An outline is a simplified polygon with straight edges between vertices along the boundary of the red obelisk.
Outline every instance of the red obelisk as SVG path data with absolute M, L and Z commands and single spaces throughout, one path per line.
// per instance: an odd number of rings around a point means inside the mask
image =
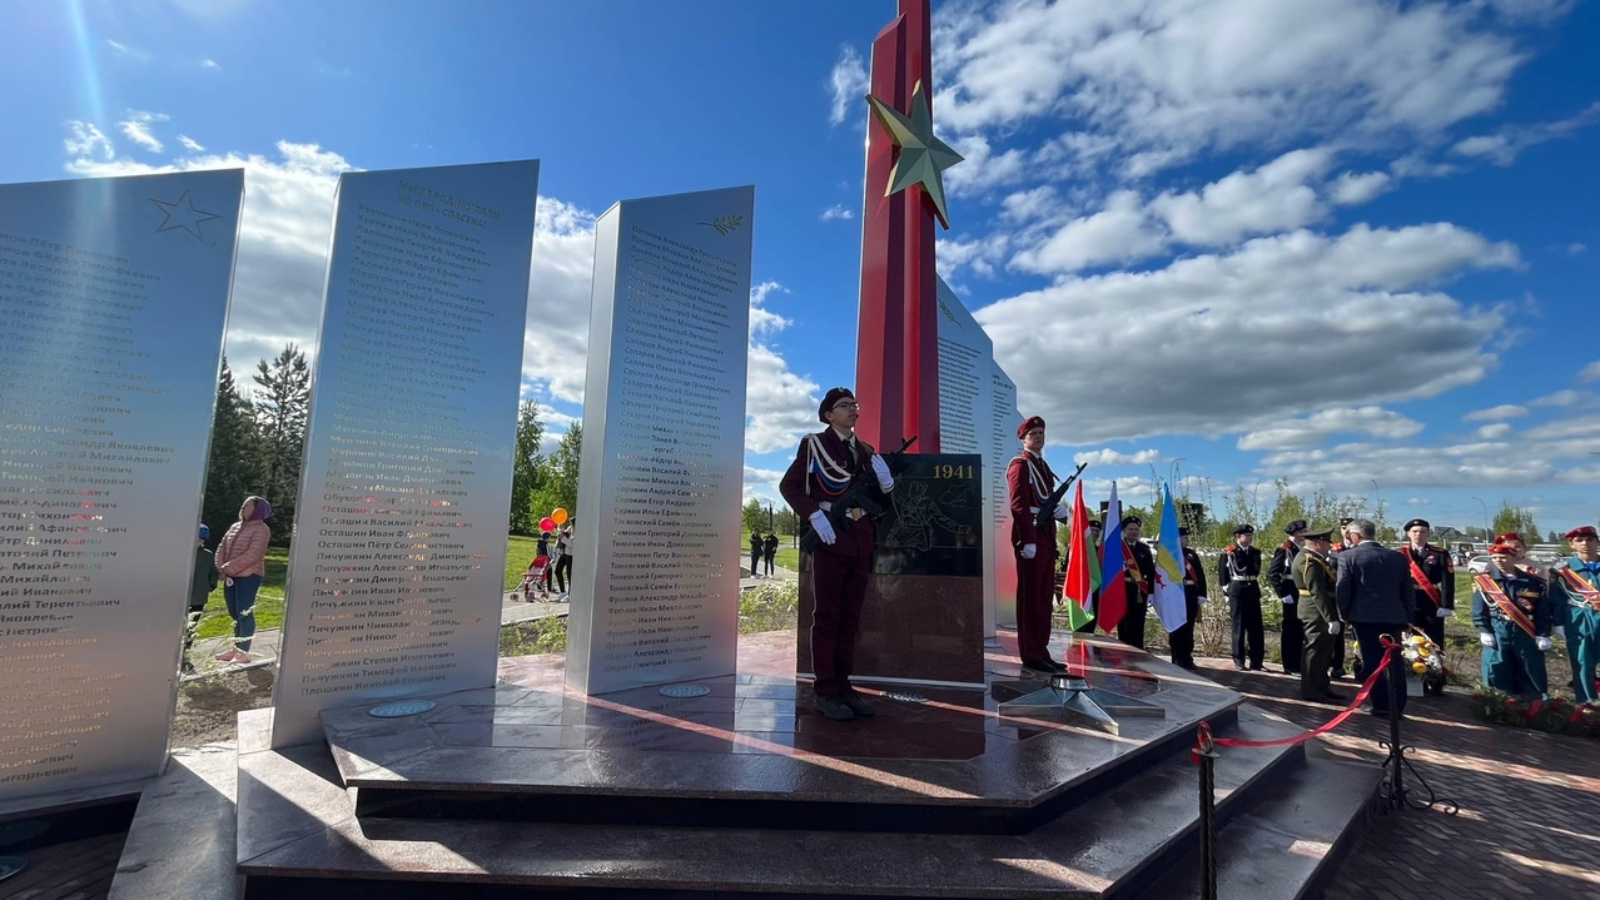
M 861 283 L 855 392 L 863 407 L 856 432 L 882 451 L 897 449 L 906 437 L 919 436 L 911 452 L 938 453 L 940 442 L 934 207 L 919 184 L 887 195 L 899 148 L 876 116 L 869 116 L 864 208 Z M 932 94 L 930 0 L 899 0 L 899 16 L 874 39 L 871 62 L 870 95 L 899 112 L 910 113 L 913 90 L 920 84 L 926 97 Z

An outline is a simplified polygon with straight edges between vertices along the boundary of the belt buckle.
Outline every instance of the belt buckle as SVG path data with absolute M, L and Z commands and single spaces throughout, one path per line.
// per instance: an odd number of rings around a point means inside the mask
M 852 507 L 847 510 L 846 514 L 849 519 L 853 521 L 857 521 L 864 517 L 866 514 L 865 510 L 860 507 Z

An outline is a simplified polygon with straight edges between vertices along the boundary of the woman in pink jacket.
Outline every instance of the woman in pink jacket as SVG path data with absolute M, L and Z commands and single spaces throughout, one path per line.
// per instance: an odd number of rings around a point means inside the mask
M 265 558 L 271 534 L 264 520 L 272 513 L 268 500 L 252 495 L 245 500 L 239 511 L 239 521 L 232 525 L 220 543 L 215 556 L 216 568 L 224 580 L 224 594 L 228 610 L 234 621 L 234 646 L 216 655 L 217 659 L 226 663 L 249 663 L 251 659 L 248 653 L 255 630 L 254 604 L 265 573 Z

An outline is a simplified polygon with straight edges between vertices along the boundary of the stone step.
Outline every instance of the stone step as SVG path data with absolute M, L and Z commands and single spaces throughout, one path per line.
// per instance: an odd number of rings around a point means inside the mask
M 1196 846 L 1198 770 L 1183 751 L 1127 779 L 1116 780 L 1091 799 L 1027 834 L 935 834 L 766 829 L 734 832 L 712 828 L 358 817 L 326 747 L 311 745 L 241 755 L 239 861 L 250 899 L 348 897 L 352 888 L 382 889 L 387 900 L 436 895 L 440 884 L 452 884 L 451 896 L 512 897 L 559 891 L 570 897 L 788 897 L 1055 898 L 1131 898 Z M 1299 746 L 1232 751 L 1217 764 L 1218 813 L 1223 823 L 1247 816 L 1253 806 L 1282 789 L 1304 761 Z M 1294 726 L 1245 704 L 1227 732 L 1259 739 L 1298 733 Z
M 1376 804 L 1376 790 L 1383 771 L 1375 765 L 1336 761 L 1317 747 L 1307 754 L 1306 765 L 1290 775 L 1281 788 L 1218 830 L 1218 897 L 1258 900 L 1300 900 L 1317 897 Z M 1197 848 L 1178 861 L 1166 876 L 1151 885 L 1138 900 L 1186 900 L 1201 897 L 1200 856 Z

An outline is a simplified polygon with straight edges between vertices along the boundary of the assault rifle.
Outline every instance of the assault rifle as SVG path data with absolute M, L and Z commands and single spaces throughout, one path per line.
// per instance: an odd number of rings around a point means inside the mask
M 867 465 L 853 477 L 843 493 L 833 500 L 825 515 L 837 536 L 854 528 L 854 521 L 847 515 L 849 508 L 858 507 L 874 520 L 882 516 L 885 511 L 882 506 L 870 496 L 870 492 L 877 489 L 877 480 L 871 466 Z M 897 475 L 904 452 L 918 440 L 915 435 L 903 442 L 900 449 L 882 456 L 892 475 Z M 808 527 L 800 541 L 802 552 L 813 553 L 822 543 L 815 529 Z
M 1074 473 L 1052 492 L 1045 503 L 1040 505 L 1035 524 L 1037 529 L 1042 530 L 1049 525 L 1060 502 L 1072 485 L 1086 468 L 1087 462 L 1079 465 Z

